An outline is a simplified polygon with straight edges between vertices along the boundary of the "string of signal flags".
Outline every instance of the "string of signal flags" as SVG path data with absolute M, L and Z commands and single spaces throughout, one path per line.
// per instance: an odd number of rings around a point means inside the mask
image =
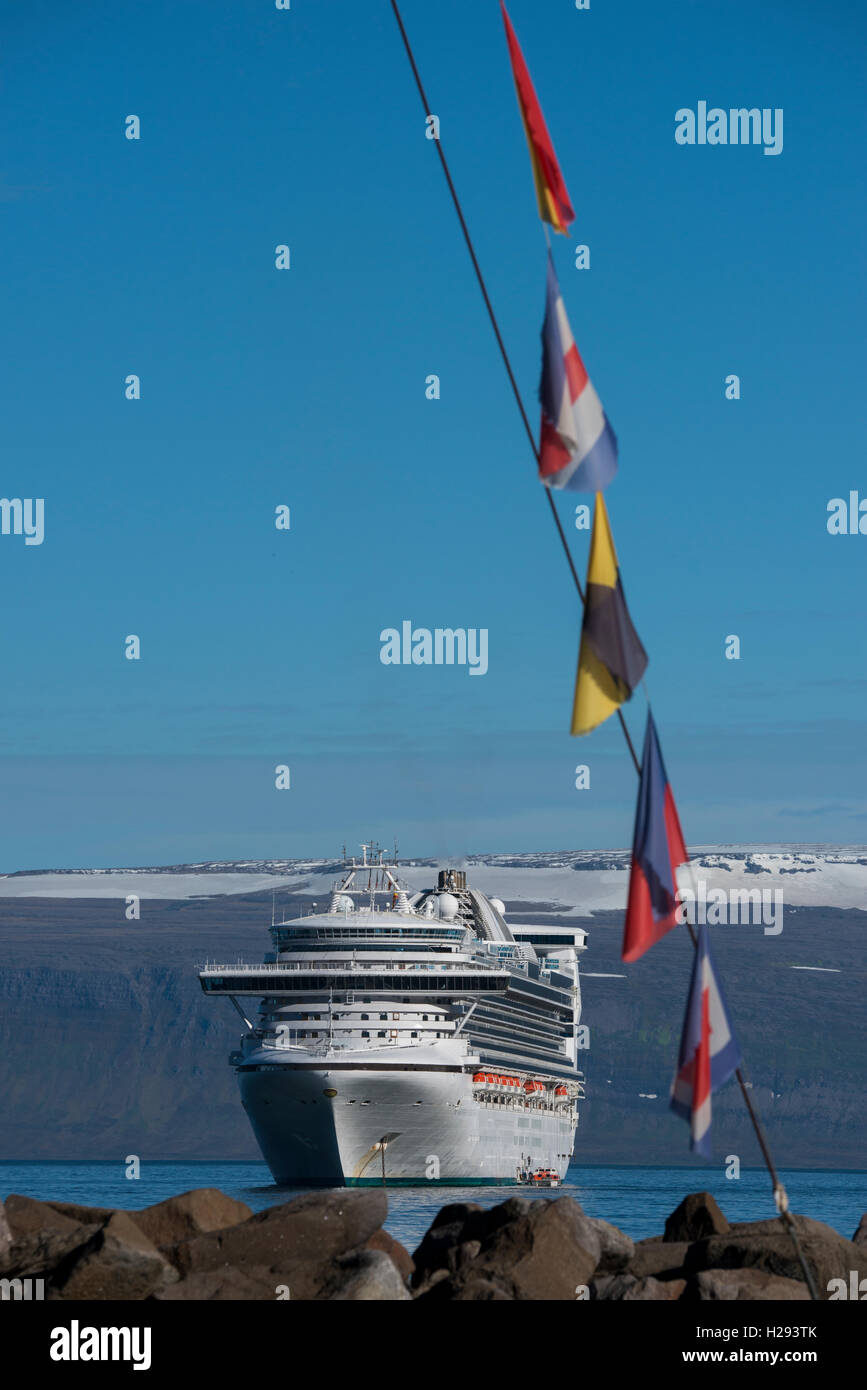
M 583 611 L 570 733 L 585 736 L 616 714 L 639 780 L 622 954 L 623 961 L 637 961 L 679 922 L 677 867 L 690 863 L 649 700 L 640 762 L 621 709 L 643 679 L 649 661 L 628 610 L 604 494 L 618 470 L 618 442 L 574 340 L 557 277 L 549 230 L 567 237 L 576 215 L 532 79 L 503 0 L 501 10 L 519 110 L 529 153 L 538 210 L 545 234 L 547 276 L 540 389 L 541 418 L 538 439 L 530 423 L 438 132 L 434 142 L 511 387 Z M 695 951 L 670 1106 L 690 1124 L 690 1149 L 711 1159 L 712 1095 L 736 1075 L 771 1180 L 777 1212 L 790 1236 L 812 1299 L 819 1295 L 743 1074 L 741 1058 L 705 923 L 696 932 L 686 920 Z M 552 494 L 561 490 L 595 495 L 586 586 L 582 586 Z M 427 120 L 432 113 L 397 0 L 390 1 Z

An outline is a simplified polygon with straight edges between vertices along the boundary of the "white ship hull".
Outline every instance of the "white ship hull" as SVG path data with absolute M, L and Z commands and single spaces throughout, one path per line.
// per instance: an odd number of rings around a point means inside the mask
M 506 923 L 504 904 L 467 886 L 463 870 L 440 869 L 436 888 L 409 897 L 380 851 L 370 860 L 348 864 L 327 908 L 271 922 L 272 950 L 261 964 L 206 964 L 198 976 L 205 994 L 228 996 L 247 1028 L 230 1060 L 238 1076 L 242 1101 L 264 1157 L 280 1185 L 463 1184 L 554 1183 L 565 1174 L 571 1157 L 584 1076 L 578 1068 L 580 993 L 577 959 L 587 934 L 577 926 Z M 260 999 L 256 1024 L 246 1014 L 247 998 Z
M 270 1063 L 267 1069 L 239 1071 L 241 1099 L 265 1159 L 278 1185 L 376 1185 L 383 1181 L 383 1139 L 385 1182 L 396 1184 L 508 1184 L 517 1182 L 520 1171 L 550 1169 L 564 1176 L 573 1150 L 575 1111 L 570 1105 L 547 1111 L 486 1103 L 476 1098 L 471 1074 L 457 1070 L 432 1071 L 418 1065 L 389 1063 L 386 1070 L 326 1060 L 319 1066 Z

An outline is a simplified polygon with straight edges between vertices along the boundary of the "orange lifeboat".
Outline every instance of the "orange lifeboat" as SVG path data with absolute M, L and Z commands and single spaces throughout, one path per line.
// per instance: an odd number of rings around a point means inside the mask
M 547 1169 L 538 1169 L 531 1175 L 531 1183 L 538 1186 L 551 1187 L 559 1186 L 560 1180 L 560 1176 L 555 1170 Z
M 566 1086 L 559 1086 L 555 1088 L 555 1097 L 562 1099 L 568 1098 L 568 1092 Z
M 527 1095 L 534 1095 L 545 1091 L 545 1085 L 539 1081 L 531 1081 L 529 1080 L 524 1083 L 524 1090 Z

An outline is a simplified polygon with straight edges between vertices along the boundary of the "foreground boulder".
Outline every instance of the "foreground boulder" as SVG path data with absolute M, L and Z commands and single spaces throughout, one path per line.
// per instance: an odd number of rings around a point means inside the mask
M 357 1253 L 342 1257 L 338 1262 L 338 1272 L 327 1282 L 324 1296 L 334 1301 L 409 1301 L 411 1296 L 392 1258 L 382 1251 L 368 1247 Z
M 68 1300 L 140 1300 L 178 1279 L 177 1272 L 125 1211 L 116 1211 L 85 1243 L 77 1248 L 53 1270 L 47 1297 Z
M 1 1262 L 4 1276 L 44 1278 L 47 1299 L 141 1299 L 178 1277 L 173 1267 L 124 1212 L 62 1204 L 50 1204 L 14 1194 L 5 1200 L 4 1213 L 10 1238 Z
M 686 1286 L 685 1279 L 674 1279 L 667 1281 L 660 1281 L 650 1276 L 637 1278 L 632 1274 L 627 1272 L 615 1275 L 604 1275 L 594 1280 L 589 1289 L 591 1299 L 609 1301 L 677 1301 L 682 1295 Z
M 66 1258 L 85 1245 L 100 1229 L 101 1220 L 83 1222 L 61 1213 L 50 1204 L 12 1193 L 4 1204 L 5 1223 L 8 1234 L 4 1252 L 0 1256 L 0 1273 L 17 1277 L 41 1277 L 47 1275 Z
M 0 1267 L 3 1264 L 12 1242 L 12 1236 L 5 1210 L 5 1205 L 0 1202 Z
M 771 1274 L 758 1269 L 715 1269 L 699 1272 L 696 1282 L 696 1290 L 700 1301 L 748 1301 L 810 1300 L 810 1294 L 805 1283 Z
M 408 1283 L 415 1271 L 414 1261 L 404 1246 L 383 1229 L 378 1229 L 369 1237 L 365 1243 L 366 1248 L 380 1251 L 388 1255 L 396 1267 L 404 1284 Z
M 690 1194 L 667 1219 L 664 1234 L 637 1242 L 630 1258 L 617 1270 L 601 1259 L 590 1287 L 590 1298 L 599 1300 L 768 1301 L 802 1301 L 811 1299 L 803 1270 L 790 1235 L 778 1218 L 755 1222 L 730 1224 L 708 1192 Z M 848 1279 L 850 1269 L 867 1274 L 867 1221 L 858 1227 L 859 1242 L 848 1241 L 829 1226 L 802 1216 L 792 1217 L 802 1251 L 821 1299 L 827 1299 L 831 1279 Z
M 596 1271 L 597 1275 L 615 1273 L 625 1268 L 635 1256 L 636 1247 L 631 1238 L 616 1227 L 605 1221 L 597 1218 L 588 1218 L 600 1241 L 601 1251 Z
M 155 1246 L 174 1244 L 198 1234 L 218 1230 L 237 1224 L 254 1215 L 247 1205 L 231 1198 L 214 1188 L 204 1188 L 190 1191 L 139 1211 L 128 1212 L 129 1217 Z
M 247 1206 L 214 1189 L 199 1189 L 134 1212 L 39 1201 L 13 1194 L 0 1209 L 0 1272 L 5 1277 L 43 1276 L 48 1300 L 247 1300 L 312 1299 L 409 1301 L 407 1282 L 413 1268 L 408 1251 L 381 1228 L 388 1209 L 384 1189 L 318 1191 L 254 1215 Z
M 443 1207 L 413 1256 L 382 1227 L 387 1217 L 387 1192 L 381 1187 L 312 1191 L 290 1202 L 257 1213 L 215 1189 L 197 1189 L 136 1212 L 11 1196 L 0 1207 L 0 1275 L 5 1279 L 39 1277 L 45 1280 L 45 1297 L 52 1300 L 267 1301 L 291 1300 L 356 1301 L 575 1301 L 803 1301 L 810 1296 L 791 1237 L 779 1219 L 730 1224 L 709 1193 L 691 1193 L 667 1219 L 664 1234 L 637 1242 L 605 1221 L 588 1217 L 571 1197 L 516 1197 L 487 1209 L 473 1202 Z M 792 1220 L 821 1298 L 828 1299 L 830 1282 L 867 1279 L 867 1216 L 861 1222 L 851 1242 L 822 1222 L 798 1215 Z
M 600 1236 L 577 1202 L 567 1196 L 552 1200 L 515 1198 L 486 1211 L 474 1203 L 444 1207 L 414 1255 L 415 1269 L 413 1284 L 418 1298 L 474 1300 L 575 1300 L 577 1288 L 588 1284 L 603 1252 Z
M 757 1222 L 733 1224 L 727 1233 L 693 1243 L 684 1262 L 686 1268 L 696 1272 L 709 1269 L 755 1269 L 790 1280 L 804 1282 L 804 1274 L 792 1240 L 779 1219 Z M 854 1244 L 825 1224 L 796 1214 L 793 1219 L 803 1255 L 811 1271 L 821 1298 L 827 1298 L 828 1283 L 835 1278 L 848 1279 L 850 1270 L 856 1270 L 860 1278 L 867 1276 L 867 1246 Z
M 729 1223 L 711 1193 L 706 1192 L 688 1194 L 666 1221 L 663 1240 L 671 1243 L 689 1242 L 717 1234 L 722 1234 L 730 1230 Z
M 181 1277 L 180 1287 L 160 1295 L 176 1299 L 189 1295 L 182 1283 L 192 1278 L 194 1289 L 202 1286 L 202 1275 L 218 1276 L 206 1281 L 210 1298 L 245 1296 L 229 1290 L 232 1270 L 247 1273 L 260 1291 L 251 1296 L 303 1300 L 330 1297 L 347 1283 L 346 1270 L 338 1263 L 340 1258 L 357 1251 L 380 1229 L 387 1213 L 387 1196 L 381 1187 L 359 1190 L 342 1189 L 312 1192 L 283 1205 L 272 1207 L 226 1229 L 199 1234 L 163 1249 Z M 393 1261 L 386 1252 L 370 1251 L 390 1263 L 402 1288 L 404 1283 Z
M 689 1242 L 670 1242 L 655 1238 L 637 1243 L 634 1254 L 628 1265 L 629 1272 L 639 1278 L 650 1277 L 662 1280 L 675 1279 L 684 1276 L 684 1265 L 691 1248 Z

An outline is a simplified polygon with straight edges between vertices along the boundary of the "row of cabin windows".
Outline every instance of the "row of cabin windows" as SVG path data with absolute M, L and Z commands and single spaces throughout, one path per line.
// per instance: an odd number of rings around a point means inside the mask
M 321 1021 L 321 1014 L 316 1014 L 312 1015 L 308 1014 L 303 1014 L 299 1016 L 301 1021 Z M 386 1021 L 390 1018 L 388 1013 L 380 1013 L 379 1017 L 380 1021 Z M 366 1013 L 362 1013 L 360 1017 L 362 1021 L 369 1021 L 370 1016 Z M 429 1015 L 423 1013 L 421 1021 L 429 1021 Z M 395 1020 L 401 1018 L 399 1014 L 393 1013 L 390 1017 Z M 335 1021 L 341 1019 L 344 1015 L 334 1014 Z M 350 1019 L 353 1015 L 347 1015 Z
M 310 1037 L 317 1038 L 321 1035 L 319 1031 L 300 1031 L 297 1036 L 303 1038 Z M 387 1036 L 387 1030 L 381 1030 L 377 1032 L 377 1037 L 383 1038 Z M 370 1031 L 365 1030 L 360 1033 L 363 1038 L 369 1038 L 371 1035 Z M 419 1035 L 418 1031 L 412 1031 L 410 1036 L 416 1039 Z M 445 1035 L 437 1031 L 435 1035 L 438 1038 Z M 346 1032 L 352 1030 L 342 1030 Z M 392 1031 L 397 1032 L 397 1030 Z

